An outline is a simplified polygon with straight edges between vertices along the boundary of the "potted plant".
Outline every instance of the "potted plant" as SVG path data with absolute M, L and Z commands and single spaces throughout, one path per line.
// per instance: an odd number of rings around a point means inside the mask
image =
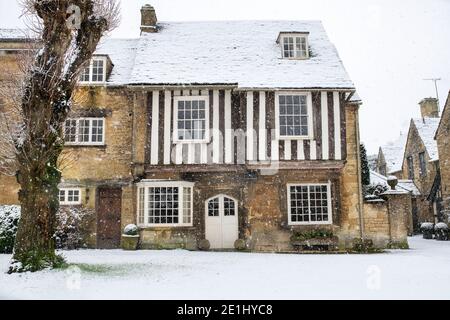
M 125 250 L 137 250 L 139 242 L 139 230 L 137 226 L 133 224 L 128 224 L 124 229 L 124 231 L 122 235 L 122 248 Z
M 447 224 L 442 222 L 438 223 L 434 226 L 435 237 L 436 239 L 437 240 L 445 241 L 449 240 L 449 229 Z
M 423 235 L 423 239 L 431 239 L 433 238 L 434 228 L 434 224 L 429 222 L 425 222 L 421 224 L 420 229 Z

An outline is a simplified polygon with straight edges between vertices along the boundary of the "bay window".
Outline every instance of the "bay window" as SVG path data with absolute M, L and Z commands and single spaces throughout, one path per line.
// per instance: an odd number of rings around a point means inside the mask
M 175 226 L 193 226 L 193 183 L 182 181 L 159 181 L 145 180 L 138 184 L 138 200 L 137 217 L 138 224 L 142 227 Z

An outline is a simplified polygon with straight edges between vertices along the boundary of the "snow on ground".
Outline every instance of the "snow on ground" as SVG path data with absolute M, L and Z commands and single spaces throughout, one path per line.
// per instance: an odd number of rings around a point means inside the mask
M 64 270 L 8 275 L 3 272 L 7 270 L 10 255 L 0 255 L 0 298 L 63 299 L 97 298 L 102 299 L 262 299 L 351 299 L 450 299 L 450 243 L 412 237 L 410 241 L 411 250 L 396 250 L 381 254 L 362 255 L 332 254 L 327 255 L 307 254 L 273 254 L 222 252 L 190 252 L 181 250 L 165 251 L 144 251 L 126 252 L 119 250 L 88 250 L 63 252 L 69 262 L 76 265 Z

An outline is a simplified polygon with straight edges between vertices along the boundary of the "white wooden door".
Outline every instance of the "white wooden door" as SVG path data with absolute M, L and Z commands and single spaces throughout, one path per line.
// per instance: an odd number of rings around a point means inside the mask
M 205 226 L 206 239 L 209 240 L 212 249 L 225 249 L 234 248 L 234 243 L 238 238 L 238 216 L 237 201 L 230 197 L 223 195 L 219 195 L 206 201 Z

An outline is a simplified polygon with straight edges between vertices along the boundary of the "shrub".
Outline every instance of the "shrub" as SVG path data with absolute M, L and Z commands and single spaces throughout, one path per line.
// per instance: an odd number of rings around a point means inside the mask
M 369 184 L 371 185 L 367 185 L 363 186 L 363 194 L 365 199 L 368 200 L 380 199 L 380 195 L 385 192 L 389 189 L 386 185 L 380 184 Z
M 94 216 L 93 210 L 81 207 L 65 207 L 61 207 L 57 215 L 57 224 L 55 234 L 56 247 L 59 249 L 66 249 L 71 250 L 81 248 L 86 246 L 85 239 L 86 236 L 89 231 L 89 218 Z
M 352 245 L 352 249 L 354 252 L 363 253 L 373 253 L 377 251 L 374 246 L 373 241 L 370 239 L 354 238 L 353 241 Z
M 89 217 L 94 217 L 92 210 L 79 207 L 61 207 L 57 214 L 56 228 L 54 236 L 55 238 L 55 244 L 58 249 L 77 249 L 85 246 L 85 237 L 89 230 Z M 0 253 L 12 253 L 18 224 L 20 219 L 20 206 L 0 206 Z
M 292 236 L 291 237 L 291 241 L 295 242 L 298 241 L 305 241 L 310 239 L 325 238 L 332 238 L 333 236 L 333 232 L 328 230 L 317 229 L 315 230 L 299 232 L 294 232 Z
M 438 240 L 446 241 L 449 240 L 449 230 L 448 225 L 442 222 L 440 223 L 438 223 L 434 226 L 435 238 Z
M 18 223 L 20 218 L 20 206 L 0 206 L 0 253 L 5 253 L 10 254 L 13 252 L 15 237 L 17 230 Z
M 420 231 L 422 232 L 424 240 L 425 239 L 431 239 L 433 238 L 434 228 L 434 224 L 429 222 L 423 222 L 420 227 Z
M 137 226 L 133 224 L 128 224 L 124 229 L 124 230 L 123 234 L 126 235 L 130 236 L 134 236 L 138 235 L 139 230 Z

